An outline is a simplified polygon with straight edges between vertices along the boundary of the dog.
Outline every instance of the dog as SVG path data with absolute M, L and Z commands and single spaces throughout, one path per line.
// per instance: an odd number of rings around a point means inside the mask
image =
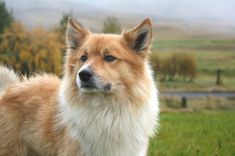
M 134 28 L 125 31 L 118 35 L 110 34 L 95 34 L 77 24 L 71 17 L 68 21 L 66 36 L 66 43 L 67 49 L 65 57 L 63 79 L 51 74 L 42 74 L 34 75 L 29 78 L 20 78 L 14 71 L 2 66 L 0 68 L 0 85 L 1 89 L 0 102 L 0 156 L 22 156 L 29 155 L 54 156 L 146 156 L 150 137 L 154 135 L 155 131 L 158 126 L 159 107 L 158 92 L 154 80 L 152 71 L 148 59 L 152 38 L 152 23 L 150 19 L 146 19 Z

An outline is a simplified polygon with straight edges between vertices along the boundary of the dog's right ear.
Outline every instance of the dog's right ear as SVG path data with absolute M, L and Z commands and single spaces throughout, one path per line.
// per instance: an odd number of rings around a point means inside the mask
M 85 38 L 91 33 L 88 30 L 80 26 L 71 18 L 69 18 L 68 21 L 67 29 L 66 34 L 66 44 L 68 48 L 74 50 L 80 47 L 81 45 L 85 40 Z
M 143 21 L 137 26 L 130 30 L 123 33 L 124 38 L 130 49 L 131 49 L 135 52 L 142 55 L 147 53 L 151 43 L 152 39 L 152 23 L 150 19 L 148 18 Z

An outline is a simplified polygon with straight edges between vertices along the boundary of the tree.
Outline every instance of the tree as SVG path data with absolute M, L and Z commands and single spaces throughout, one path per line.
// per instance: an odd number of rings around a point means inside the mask
M 65 35 L 68 21 L 69 17 L 73 17 L 72 14 L 73 13 L 64 13 L 62 16 L 62 17 L 59 23 L 59 27 L 56 27 L 55 29 L 55 33 L 57 34 L 59 42 L 62 44 L 65 44 Z M 62 54 L 64 51 L 65 50 L 62 50 Z
M 63 34 L 65 34 L 68 22 L 68 19 L 73 17 L 73 16 L 72 12 L 68 13 L 64 13 L 60 21 L 60 29 Z
M 61 52 L 62 46 L 58 40 L 57 36 L 54 32 L 48 31 L 43 30 L 45 29 L 39 28 L 35 28 L 29 31 L 19 22 L 14 22 L 7 28 L 6 28 L 2 34 L 2 41 L 0 45 L 0 62 L 8 65 L 14 68 L 21 73 L 28 75 L 33 72 L 41 71 L 50 72 L 54 73 L 61 76 L 62 62 L 62 57 Z
M 107 17 L 103 24 L 103 33 L 113 33 L 117 34 L 121 32 L 121 26 L 117 18 L 115 17 Z
M 41 71 L 50 72 L 54 73 L 58 75 L 61 75 L 62 65 L 62 57 L 61 50 L 63 46 L 58 40 L 57 36 L 58 35 L 53 32 L 45 31 L 44 29 L 40 28 L 34 28 L 30 33 L 30 40 L 31 42 L 29 54 L 30 52 L 33 56 L 31 59 L 34 61 L 32 62 L 33 66 L 32 70 L 35 71 Z
M 8 27 L 14 20 L 12 13 L 13 12 L 9 12 L 6 7 L 5 2 L 0 0 L 0 35 L 4 30 L 4 28 Z
M 72 12 L 68 12 L 70 13 L 65 13 L 63 14 L 61 19 L 59 23 L 59 28 L 58 26 L 55 30 L 57 31 L 55 31 L 58 35 L 58 37 L 61 43 L 64 44 L 65 42 L 65 35 L 67 27 L 68 21 L 69 18 L 73 18 L 74 21 L 74 17 Z M 79 22 L 77 20 L 76 23 L 77 23 L 81 26 L 83 25 Z
M 29 74 L 29 66 L 26 66 L 26 64 L 30 64 L 26 61 L 29 61 L 28 56 L 29 58 L 27 51 L 28 53 L 29 38 L 26 30 L 22 24 L 18 22 L 13 22 L 10 26 L 6 28 L 2 34 L 1 40 L 2 39 L 0 46 L 0 58 L 1 62 L 17 69 L 23 73 L 28 74 Z

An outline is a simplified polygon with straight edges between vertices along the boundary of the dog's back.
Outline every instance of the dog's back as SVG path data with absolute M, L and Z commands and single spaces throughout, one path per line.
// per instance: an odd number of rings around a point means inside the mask
M 0 99 L 0 126 L 1 124 L 0 133 L 0 155 L 26 155 L 34 149 L 41 149 L 37 152 L 43 153 L 45 151 L 50 154 L 54 154 L 54 156 L 57 149 L 55 149 L 58 140 L 57 140 L 56 136 L 57 132 L 53 128 L 53 123 L 55 119 L 54 114 L 56 110 L 55 106 L 58 87 L 60 83 L 60 81 L 57 77 L 48 75 L 39 75 L 29 79 L 29 80 L 26 79 L 20 82 L 18 77 L 13 71 L 8 69 L 4 67 L 0 67 L 0 75 L 2 94 L 3 95 Z

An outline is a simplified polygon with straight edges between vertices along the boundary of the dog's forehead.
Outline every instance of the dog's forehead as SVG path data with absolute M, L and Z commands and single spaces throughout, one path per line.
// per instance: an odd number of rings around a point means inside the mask
M 84 49 L 89 52 L 100 52 L 106 50 L 115 50 L 119 48 L 120 48 L 121 44 L 121 39 L 122 39 L 121 35 L 102 34 L 101 34 L 93 34 L 89 36 L 83 46 Z

